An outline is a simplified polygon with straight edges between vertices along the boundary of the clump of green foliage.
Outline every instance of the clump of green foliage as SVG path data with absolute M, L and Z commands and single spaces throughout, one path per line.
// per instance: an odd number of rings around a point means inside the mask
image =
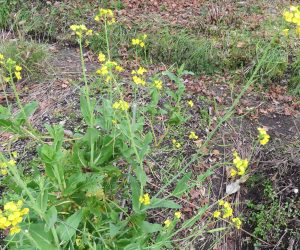
M 300 215 L 295 206 L 295 201 L 291 199 L 291 200 L 282 203 L 279 196 L 273 188 L 271 181 L 265 181 L 262 186 L 263 190 L 263 197 L 261 197 L 259 202 L 252 200 L 247 203 L 247 206 L 249 210 L 249 217 L 248 215 L 249 222 L 248 224 L 253 228 L 253 232 L 254 236 L 267 242 L 271 244 L 275 244 L 279 242 L 280 238 L 285 231 L 290 235 L 296 232 L 289 227 L 289 223 L 295 219 Z M 255 185 L 259 185 L 257 181 L 261 182 L 262 178 L 255 175 L 251 178 L 250 182 Z M 260 241 L 253 239 L 255 247 L 259 247 L 262 243 Z M 281 244 L 285 244 L 282 241 Z

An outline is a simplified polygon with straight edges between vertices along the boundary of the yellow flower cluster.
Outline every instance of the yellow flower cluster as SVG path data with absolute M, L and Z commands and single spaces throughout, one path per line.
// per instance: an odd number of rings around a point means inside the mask
M 213 216 L 215 218 L 219 218 L 222 214 L 222 216 L 224 219 L 229 218 L 233 216 L 233 210 L 229 202 L 223 200 L 219 200 L 218 203 L 218 205 L 222 207 L 220 210 L 218 210 L 214 211 Z M 242 223 L 240 219 L 238 217 L 234 217 L 230 219 L 233 222 L 237 229 L 240 229 Z
M 237 175 L 243 176 L 244 175 L 249 163 L 248 160 L 249 159 L 241 159 L 236 151 L 233 154 L 234 157 L 233 162 L 233 163 L 235 167 L 231 168 L 230 171 L 231 176 L 233 177 Z
M 283 13 L 284 20 L 290 23 L 296 24 L 296 34 L 299 35 L 300 35 L 300 13 L 299 6 L 290 6 L 290 8 L 288 12 L 286 9 Z M 287 36 L 288 30 L 289 29 L 285 29 L 283 33 L 285 33 Z
M 241 229 L 240 228 L 242 224 L 242 220 L 241 222 L 240 218 L 236 217 L 237 218 L 232 218 L 232 222 L 233 222 L 237 229 Z
M 172 142 L 173 146 L 178 149 L 181 148 L 181 144 L 178 142 L 176 141 L 178 140 L 173 139 Z
M 163 88 L 163 84 L 161 80 L 154 80 L 153 85 L 156 89 L 161 90 Z
M 7 168 L 12 167 L 14 167 L 16 165 L 16 161 L 14 159 L 10 159 L 12 160 L 0 162 L 0 173 L 3 175 L 7 175 L 8 171 L 7 172 Z
M 192 100 L 190 100 L 186 103 L 192 108 L 194 105 L 194 104 Z
M 132 78 L 133 82 L 137 85 L 141 85 L 144 86 L 146 85 L 146 81 L 144 80 L 142 76 L 148 71 L 145 68 L 141 67 L 140 67 L 136 70 L 134 70 L 130 73 L 133 75 Z
M 166 228 L 170 227 L 171 223 L 172 225 L 172 220 L 168 219 L 164 221 L 164 224 Z M 178 211 L 174 213 L 174 215 L 176 219 L 180 219 L 182 215 L 180 211 Z
M 147 35 L 145 34 L 143 35 L 139 38 L 133 38 L 132 41 L 132 45 L 136 46 L 140 46 L 142 48 L 146 47 L 145 46 L 145 41 L 147 37 Z
M 189 135 L 189 139 L 193 140 L 197 140 L 198 138 L 198 137 L 195 133 L 194 131 L 191 131 Z
M 94 33 L 93 32 L 91 29 L 87 29 L 87 27 L 83 24 L 79 25 L 71 25 L 70 28 L 75 34 L 77 37 L 82 38 L 85 34 L 86 36 L 90 36 Z
M 116 21 L 114 17 L 114 15 L 113 11 L 109 9 L 105 9 L 101 8 L 99 11 L 99 13 L 95 16 L 94 20 L 98 22 L 102 20 L 104 20 L 105 23 L 106 21 L 108 25 L 111 25 L 115 23 Z
M 10 58 L 8 58 L 5 62 L 5 58 L 3 54 L 0 54 L 0 65 L 3 65 L 6 69 L 7 71 L 12 72 L 13 72 L 17 80 L 21 80 L 22 78 L 21 74 L 22 68 L 22 67 L 16 64 L 16 61 L 15 61 Z M 5 77 L 4 80 L 6 82 L 8 82 L 12 79 L 9 77 Z
M 116 63 L 116 62 L 108 60 L 106 62 L 106 57 L 101 51 L 98 56 L 98 59 L 100 63 L 104 63 L 100 66 L 102 67 L 96 71 L 96 73 L 104 77 L 105 77 L 105 82 L 108 83 L 112 78 L 113 70 L 118 73 L 125 71 L 123 70 L 125 69 Z
M 23 205 L 23 203 L 20 199 L 18 202 L 7 202 L 4 206 L 4 211 L 0 210 L 0 229 L 4 230 L 9 229 L 11 235 L 15 234 L 20 232 L 21 230 L 19 226 L 19 223 L 21 223 L 23 219 L 23 216 L 28 214 L 30 209 L 26 208 L 21 209 Z
M 151 203 L 151 199 L 149 194 L 147 193 L 145 194 L 140 196 L 139 198 L 139 202 L 144 205 L 150 205 Z
M 114 108 L 112 109 L 123 110 L 121 111 L 126 111 L 128 110 L 130 106 L 129 103 L 123 100 L 118 100 L 120 101 L 115 102 L 112 107 Z
M 265 145 L 269 142 L 270 138 L 270 135 L 268 135 L 266 130 L 263 128 L 258 128 L 259 135 L 258 136 L 259 140 L 261 145 Z

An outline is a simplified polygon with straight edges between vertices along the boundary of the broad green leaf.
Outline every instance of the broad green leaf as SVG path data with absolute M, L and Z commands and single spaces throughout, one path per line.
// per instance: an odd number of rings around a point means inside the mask
M 140 228 L 146 233 L 152 233 L 160 231 L 162 228 L 163 227 L 159 224 L 155 223 L 153 224 L 146 221 L 144 221 L 140 224 Z
M 27 104 L 23 107 L 23 111 L 21 110 L 16 114 L 15 118 L 19 126 L 24 124 L 27 119 L 35 112 L 38 107 L 38 103 L 35 101 Z
M 31 224 L 29 228 L 28 229 L 28 235 L 29 233 L 30 237 L 28 237 L 32 243 L 32 246 L 34 246 L 38 249 L 43 250 L 47 249 L 48 250 L 57 250 L 54 243 L 52 234 L 49 232 L 45 232 L 43 224 Z
M 55 206 L 52 206 L 46 213 L 45 220 L 46 218 L 46 230 L 49 231 L 54 225 L 57 221 L 57 211 Z
M 136 179 L 134 179 L 136 178 L 132 176 L 130 177 L 130 181 L 132 196 L 132 203 L 133 209 L 135 212 L 139 212 L 140 210 L 140 205 L 139 201 L 140 193 L 140 187 Z
M 183 179 L 179 180 L 173 192 L 172 193 L 174 196 L 178 198 L 182 196 L 189 188 L 187 184 L 187 182 L 190 180 L 192 173 L 190 172 L 186 174 L 181 178 Z
M 147 176 L 143 168 L 141 167 L 143 166 L 138 165 L 137 167 L 136 165 L 135 172 L 135 173 L 139 182 L 140 182 L 142 186 L 145 186 L 147 182 Z
M 93 116 L 92 118 L 93 114 L 91 112 L 95 111 L 94 110 L 95 100 L 91 99 L 90 97 L 89 102 L 88 104 L 88 102 L 85 95 L 81 95 L 80 98 L 80 104 L 81 112 L 85 121 L 86 121 L 87 125 L 92 126 L 92 122 Z
M 83 214 L 82 210 L 78 210 L 72 215 L 64 222 L 61 221 L 61 225 L 57 228 L 57 230 L 60 240 L 64 242 L 65 243 L 71 240 L 72 240 L 72 238 L 75 234 L 78 227 L 82 219 Z

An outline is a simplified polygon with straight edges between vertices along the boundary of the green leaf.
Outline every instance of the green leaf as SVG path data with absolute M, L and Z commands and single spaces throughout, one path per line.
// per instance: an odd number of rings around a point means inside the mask
M 27 119 L 35 112 L 38 107 L 38 103 L 36 101 L 26 104 L 23 108 L 23 112 L 22 110 L 17 113 L 15 117 L 16 121 L 19 126 L 24 124 Z
M 80 98 L 80 104 L 81 112 L 85 121 L 86 121 L 87 125 L 92 126 L 92 123 L 93 115 L 94 114 L 90 113 L 94 111 L 95 102 L 96 101 L 90 98 L 88 103 L 85 95 L 81 95 Z
M 54 250 L 58 249 L 54 246 L 52 234 L 49 232 L 45 232 L 44 228 L 44 224 L 31 224 L 29 228 L 28 229 L 28 235 L 29 233 L 30 237 L 28 237 L 32 243 L 33 246 L 36 246 L 37 249 L 43 250 L 47 249 L 48 250 Z
M 138 165 L 137 167 L 136 165 L 135 172 L 135 173 L 139 182 L 140 182 L 142 186 L 145 186 L 147 182 L 147 176 L 143 168 L 141 167 L 143 166 Z
M 140 228 L 146 233 L 152 233 L 160 231 L 162 228 L 163 227 L 159 224 L 155 223 L 153 224 L 146 221 L 144 221 L 140 224 Z
M 135 212 L 139 212 L 140 210 L 140 205 L 139 201 L 140 193 L 140 187 L 136 179 L 132 176 L 130 177 L 130 181 L 132 196 L 132 203 L 133 209 Z
M 178 204 L 171 200 L 161 199 L 157 198 L 153 198 L 151 199 L 151 203 L 150 205 L 145 207 L 145 209 L 161 208 L 165 208 L 180 209 L 181 207 L 182 206 Z
M 52 206 L 46 213 L 45 219 L 47 224 L 46 226 L 46 230 L 49 231 L 54 225 L 57 221 L 57 211 L 55 206 Z
M 72 238 L 75 234 L 78 227 L 82 219 L 83 214 L 82 210 L 78 210 L 72 215 L 64 222 L 60 222 L 62 223 L 57 229 L 57 230 L 60 240 L 66 243 L 72 240 Z
M 46 211 L 48 202 L 48 190 L 46 189 L 42 190 L 41 190 L 36 200 L 37 204 L 39 207 L 43 212 Z
M 174 196 L 178 198 L 182 196 L 184 192 L 186 192 L 189 188 L 187 184 L 187 183 L 191 177 L 192 173 L 190 172 L 186 174 L 185 174 L 180 181 L 179 180 L 176 186 L 176 187 L 172 193 Z

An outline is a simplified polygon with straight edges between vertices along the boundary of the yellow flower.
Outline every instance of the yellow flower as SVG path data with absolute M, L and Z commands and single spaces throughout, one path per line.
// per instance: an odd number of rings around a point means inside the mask
M 138 39 L 134 39 L 136 38 L 132 39 L 132 45 L 139 45 L 140 44 L 140 40 Z
M 232 216 L 233 214 L 233 210 L 230 206 L 229 208 L 225 208 L 225 210 L 223 216 L 224 219 Z
M 4 205 L 4 210 L 8 211 L 12 211 L 13 212 L 18 210 L 17 204 L 16 204 L 13 202 L 9 202 Z
M 84 34 L 87 35 L 91 35 L 91 33 L 92 31 L 87 29 L 87 27 L 83 24 L 79 25 L 71 25 L 70 28 L 80 39 Z
M 143 34 L 142 38 L 145 40 L 147 38 L 147 34 Z
M 287 37 L 289 32 L 289 29 L 283 29 L 282 32 L 283 35 Z
M 176 213 L 174 214 L 177 219 L 180 219 L 182 215 L 180 211 L 176 211 L 178 212 L 174 212 Z
M 221 214 L 222 213 L 218 210 L 216 211 L 214 211 L 213 216 L 215 218 L 219 218 Z
M 293 12 L 299 11 L 299 7 L 297 6 L 290 6 L 290 11 Z
M 0 172 L 2 175 L 7 175 L 8 173 L 9 172 L 5 169 L 1 169 Z
M 15 78 L 16 76 L 17 80 L 21 80 L 22 79 L 21 74 L 20 72 L 16 71 L 15 72 Z
M 141 48 L 145 47 L 145 43 L 144 42 L 140 42 L 139 46 L 140 44 L 140 47 L 143 47 Z
M 86 31 L 86 35 L 89 36 L 91 36 L 93 34 L 93 30 L 90 29 Z
M 233 177 L 237 175 L 237 171 L 233 168 L 231 168 L 230 171 L 230 175 Z
M 138 67 L 140 68 L 135 72 L 139 75 L 142 75 L 148 71 L 144 68 L 142 67 Z
M 237 174 L 241 176 L 244 175 L 249 163 L 247 159 L 242 159 L 239 157 L 237 152 L 235 151 L 233 154 L 234 158 L 233 160 L 233 164 L 234 164 L 236 169 L 237 169 L 237 171 L 235 169 L 231 170 L 231 176 L 233 176 L 237 173 Z M 234 172 L 236 171 L 236 172 L 236 173 Z
M 102 67 L 96 71 L 97 74 L 102 75 L 107 75 L 109 73 L 108 68 L 106 65 L 102 65 Z
M 22 216 L 23 215 L 27 215 L 29 213 L 29 209 L 27 208 L 23 208 L 21 211 Z
M 141 78 L 135 75 L 132 77 L 134 83 L 137 85 L 140 85 L 145 86 L 146 84 L 145 80 L 144 80 Z
M 11 228 L 10 229 L 10 235 L 13 235 L 19 233 L 21 231 L 20 227 L 16 226 L 15 226 Z
M 119 101 L 114 103 L 112 107 L 115 109 L 122 110 L 122 111 L 126 111 L 128 110 L 130 106 L 129 103 L 123 100 L 119 100 Z
M 170 225 L 171 225 L 172 221 L 168 219 L 164 221 L 164 224 L 167 229 Z
M 124 70 L 124 68 L 118 65 L 115 67 L 115 70 L 118 72 L 123 72 Z
M 162 83 L 162 81 L 160 80 L 155 80 L 153 83 L 154 87 L 159 90 L 161 90 L 163 86 Z
M 4 60 L 4 55 L 0 53 L 0 60 Z
M 294 15 L 294 14 L 288 11 L 284 11 L 283 14 L 283 18 L 284 16 L 285 21 L 290 22 L 292 22 Z
M 300 26 L 298 26 L 295 31 L 298 36 L 300 36 Z M 300 21 L 299 20 L 299 22 L 300 22 Z
M 192 100 L 190 100 L 186 103 L 192 108 L 194 105 L 194 104 Z
M 111 76 L 107 76 L 105 79 L 105 82 L 108 83 L 112 80 L 112 77 Z
M 7 166 L 11 166 L 12 167 L 16 165 L 16 161 L 13 159 L 12 159 L 7 162 Z
M 99 63 L 100 62 L 104 62 L 106 59 L 106 57 L 101 51 L 98 56 Z
M 263 128 L 258 128 L 259 135 L 258 136 L 259 140 L 261 145 L 265 145 L 269 142 L 270 138 L 270 137 L 267 133 L 267 131 Z
M 231 207 L 230 203 L 226 201 L 226 203 L 225 201 L 223 205 L 224 207 L 225 208 L 230 208 Z
M 241 229 L 240 228 L 242 224 L 241 220 L 237 217 L 236 218 L 232 218 L 232 222 L 233 222 L 237 229 Z
M 16 151 L 12 152 L 12 154 L 13 158 L 17 158 L 18 157 L 18 153 L 19 152 Z
M 1 216 L 0 219 L 0 229 L 5 229 L 10 226 L 11 226 L 11 222 L 8 220 L 7 219 L 5 216 Z
M 189 139 L 193 140 L 197 140 L 198 138 L 198 137 L 193 130 L 192 132 L 191 130 L 189 137 Z
M 151 201 L 151 199 L 148 193 L 145 194 L 141 196 L 140 195 L 139 201 L 140 203 L 146 205 L 150 205 Z
M 219 200 L 218 203 L 220 206 L 223 206 L 225 202 L 223 200 Z
M 22 70 L 22 67 L 18 65 L 17 66 L 16 64 L 15 69 L 17 72 Z
M 174 139 L 172 141 L 174 147 L 178 149 L 181 148 L 181 144 Z

